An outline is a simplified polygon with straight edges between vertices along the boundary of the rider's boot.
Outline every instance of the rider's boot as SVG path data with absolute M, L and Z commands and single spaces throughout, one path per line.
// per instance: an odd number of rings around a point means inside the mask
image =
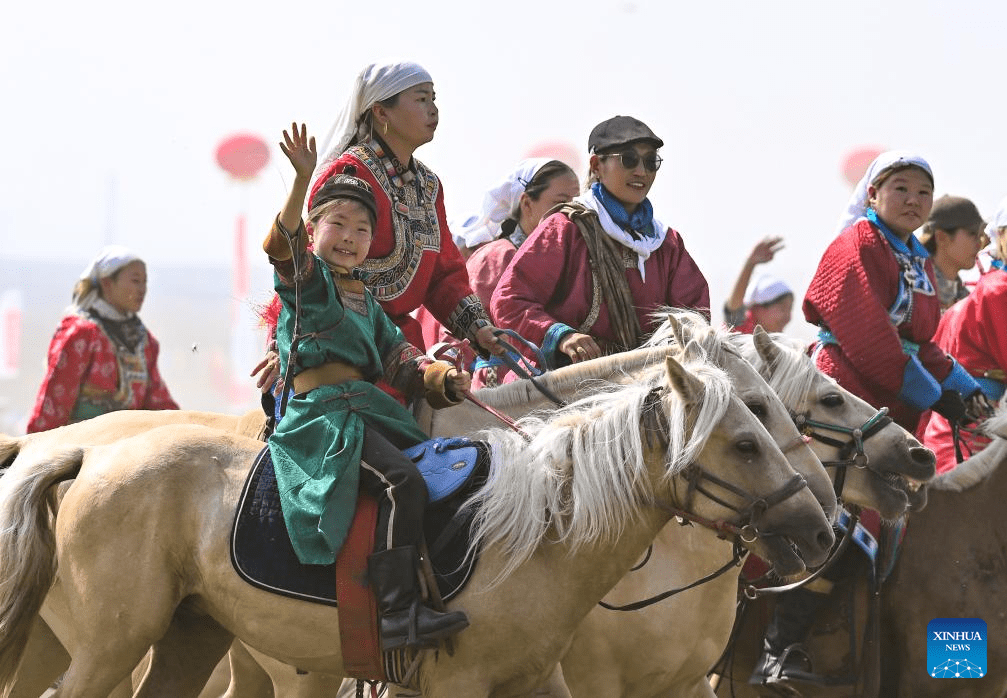
M 814 675 L 809 657 L 803 644 L 814 622 L 817 613 L 828 599 L 828 593 L 799 588 L 779 596 L 763 642 L 763 651 L 749 680 L 751 685 L 772 685 L 790 680 L 803 681 L 819 681 L 820 677 Z
M 383 651 L 404 647 L 419 648 L 436 646 L 440 640 L 458 633 L 469 625 L 466 615 L 462 612 L 440 612 L 428 607 L 421 602 L 417 576 L 418 554 L 416 546 L 401 546 L 370 555 L 368 559 L 368 575 L 374 590 L 380 614 L 380 625 Z

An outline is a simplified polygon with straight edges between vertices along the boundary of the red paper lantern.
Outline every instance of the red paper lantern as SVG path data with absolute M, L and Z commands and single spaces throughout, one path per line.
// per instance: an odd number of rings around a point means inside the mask
M 885 148 L 874 146 L 864 146 L 856 149 L 850 152 L 844 157 L 842 165 L 842 172 L 845 179 L 851 186 L 856 186 L 867 171 L 868 168 L 875 158 L 883 152 L 885 152 Z
M 269 162 L 270 155 L 267 143 L 260 137 L 249 134 L 236 134 L 227 138 L 220 143 L 216 151 L 216 160 L 220 167 L 237 179 L 250 179 L 260 172 Z
M 559 160 L 572 168 L 575 172 L 579 171 L 581 164 L 581 156 L 577 148 L 568 142 L 562 141 L 549 141 L 538 143 L 529 149 L 524 157 L 529 158 L 547 158 Z

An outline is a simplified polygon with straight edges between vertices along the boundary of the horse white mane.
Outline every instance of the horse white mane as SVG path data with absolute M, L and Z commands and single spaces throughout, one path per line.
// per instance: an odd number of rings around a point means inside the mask
M 757 370 L 784 404 L 791 409 L 798 409 L 806 400 L 816 379 L 825 375 L 820 373 L 812 360 L 806 353 L 806 347 L 801 340 L 779 333 L 769 334 L 779 350 L 772 365 L 768 365 L 756 349 L 752 335 L 744 334 L 711 326 L 702 314 L 683 309 L 663 308 L 654 313 L 655 317 L 666 318 L 657 328 L 645 346 L 654 347 L 679 343 L 671 318 L 675 320 L 681 329 L 685 341 L 697 341 L 715 363 L 721 364 L 724 351 L 728 351 L 732 348 Z
M 494 456 L 488 483 L 465 504 L 475 510 L 472 549 L 500 543 L 506 563 L 498 578 L 499 582 L 530 557 L 549 532 L 551 542 L 564 542 L 573 550 L 591 543 L 617 541 L 626 525 L 653 496 L 647 475 L 641 420 L 646 398 L 652 388 L 668 386 L 667 375 L 663 362 L 638 382 L 586 397 L 552 413 L 548 420 L 533 416 L 519 420 L 520 427 L 533 436 L 530 444 L 513 432 L 494 429 L 481 434 L 492 446 Z M 690 416 L 675 390 L 664 390 L 660 402 L 668 419 L 666 477 L 670 477 L 695 460 L 727 410 L 733 389 L 727 374 L 705 361 L 693 361 L 684 367 L 705 385 L 702 402 Z M 694 416 L 694 427 L 688 436 L 687 422 Z
M 951 470 L 935 477 L 927 485 L 933 489 L 956 492 L 961 492 L 981 483 L 989 477 L 1007 456 L 1007 439 L 999 435 L 1007 432 L 1007 401 L 1003 401 L 995 413 L 982 427 L 982 431 L 993 437 L 991 443 L 984 449 L 963 462 Z
M 752 335 L 734 334 L 730 340 L 740 352 L 759 372 L 788 409 L 797 409 L 806 402 L 816 380 L 826 379 L 834 382 L 833 379 L 820 372 L 811 358 L 806 352 L 806 345 L 802 340 L 780 333 L 769 333 L 779 350 L 773 364 L 769 365 L 756 350 Z

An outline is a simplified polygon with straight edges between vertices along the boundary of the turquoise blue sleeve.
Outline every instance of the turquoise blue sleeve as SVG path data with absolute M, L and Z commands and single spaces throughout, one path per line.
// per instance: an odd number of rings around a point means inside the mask
M 541 349 L 547 361 L 551 361 L 553 365 L 547 368 L 555 368 L 555 364 L 554 358 L 559 351 L 558 346 L 564 337 L 576 331 L 575 329 L 563 323 L 553 323 L 546 332 Z
M 981 389 L 979 384 L 957 361 L 953 361 L 952 370 L 940 385 L 943 390 L 953 390 L 957 392 L 965 399 Z
M 904 370 L 903 380 L 899 395 L 900 399 L 921 411 L 927 410 L 940 398 L 942 391 L 941 385 L 935 379 L 923 366 L 916 355 L 908 355 L 908 361 Z

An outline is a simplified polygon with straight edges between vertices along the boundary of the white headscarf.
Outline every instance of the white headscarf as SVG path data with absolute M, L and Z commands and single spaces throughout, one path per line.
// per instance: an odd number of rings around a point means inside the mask
M 100 280 L 113 275 L 124 267 L 133 262 L 142 260 L 136 253 L 122 246 L 114 245 L 105 247 L 99 253 L 84 270 L 79 277 L 81 281 L 91 281 L 87 291 L 81 296 L 74 294 L 71 308 L 81 311 L 88 310 L 101 300 L 99 294 Z
M 1000 228 L 1007 227 L 1007 196 L 1000 201 L 997 210 L 990 219 L 985 229 L 986 234 L 990 239 L 990 243 L 986 250 L 999 256 L 999 250 L 998 241 Z
M 382 101 L 419 84 L 432 81 L 430 74 L 421 66 L 413 62 L 395 62 L 393 63 L 374 63 L 367 66 L 360 72 L 355 81 L 348 100 L 339 116 L 329 131 L 322 148 L 325 155 L 318 169 L 319 172 L 343 153 L 356 135 L 359 118 L 376 103 Z
M 511 172 L 501 181 L 485 193 L 480 211 L 466 218 L 453 234 L 457 245 L 472 248 L 495 239 L 499 236 L 502 222 L 508 218 L 520 199 L 528 184 L 545 164 L 553 160 L 549 158 L 528 158 L 520 162 L 515 170 Z M 532 231 L 523 231 L 527 234 Z
M 758 276 L 751 281 L 745 293 L 743 302 L 745 306 L 762 305 L 776 300 L 787 294 L 793 295 L 793 291 L 787 282 L 771 274 L 766 273 Z
M 933 180 L 933 174 L 930 166 L 924 158 L 908 151 L 900 150 L 883 152 L 877 156 L 853 191 L 846 210 L 840 219 L 836 234 L 841 232 L 864 216 L 867 210 L 869 198 L 868 187 L 886 170 L 897 165 L 915 165 L 926 171 Z

